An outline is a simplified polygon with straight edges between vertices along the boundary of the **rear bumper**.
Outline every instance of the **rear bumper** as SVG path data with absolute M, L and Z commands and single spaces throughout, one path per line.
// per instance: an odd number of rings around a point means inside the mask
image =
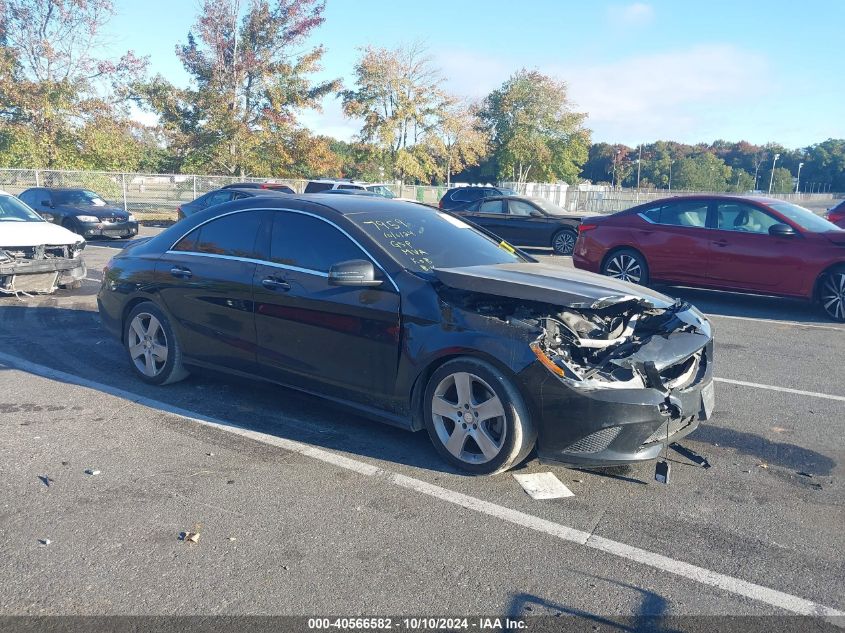
M 579 467 L 597 467 L 637 463 L 657 458 L 665 443 L 678 441 L 696 429 L 701 421 L 709 418 L 713 413 L 712 340 L 703 351 L 707 363 L 691 386 L 667 393 L 653 388 L 629 389 L 603 389 L 581 390 L 565 385 L 538 363 L 526 369 L 521 378 L 532 383 L 534 417 L 538 424 L 538 455 L 541 460 Z

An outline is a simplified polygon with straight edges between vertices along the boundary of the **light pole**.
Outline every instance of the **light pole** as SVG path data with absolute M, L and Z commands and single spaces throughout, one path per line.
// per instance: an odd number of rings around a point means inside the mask
M 641 143 L 638 150 L 637 167 L 637 188 L 639 191 L 640 185 L 641 162 L 642 148 Z
M 674 160 L 670 160 L 669 165 L 669 174 L 668 191 L 671 192 L 672 174 L 672 166 L 674 162 Z
M 775 168 L 776 163 L 780 156 L 781 155 L 777 152 L 774 156 L 772 169 L 770 178 L 770 182 L 768 190 L 768 193 L 771 194 L 773 182 L 773 180 Z
M 616 185 L 616 168 L 618 160 L 619 155 L 622 151 L 620 149 L 616 149 L 614 154 L 613 161 L 613 168 L 612 187 L 615 191 Z
M 795 193 L 799 193 L 800 175 L 801 169 L 804 163 L 799 161 L 797 176 L 796 180 Z

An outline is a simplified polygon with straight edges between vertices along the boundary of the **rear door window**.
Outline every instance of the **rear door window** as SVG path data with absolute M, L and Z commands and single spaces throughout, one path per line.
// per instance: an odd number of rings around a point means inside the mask
M 304 193 L 315 193 L 327 190 L 332 189 L 333 185 L 332 183 L 313 182 L 313 181 L 307 184 L 305 188 Z
M 479 212 L 491 214 L 501 214 L 505 213 L 504 202 L 503 200 L 483 200 L 478 207 Z
M 706 227 L 709 203 L 705 201 L 691 201 L 687 202 L 675 202 L 650 209 L 641 213 L 654 223 L 672 226 L 695 227 L 702 228 Z
M 261 211 L 248 211 L 227 215 L 210 221 L 202 225 L 184 237 L 171 250 L 193 252 L 254 259 L 258 257 L 256 245 L 261 219 Z

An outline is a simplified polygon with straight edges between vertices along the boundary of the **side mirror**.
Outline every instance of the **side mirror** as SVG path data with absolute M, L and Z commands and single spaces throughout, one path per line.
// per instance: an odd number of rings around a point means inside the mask
M 367 260 L 349 260 L 332 265 L 328 273 L 328 285 L 341 286 L 366 287 L 374 287 L 382 284 L 381 280 L 376 279 L 373 263 Z
M 795 230 L 792 226 L 785 224 L 775 224 L 769 227 L 769 234 L 773 236 L 782 237 L 788 237 L 793 236 L 797 234 Z
M 530 217 L 538 218 L 542 218 L 543 216 L 544 215 L 540 212 L 536 210 L 532 210 L 529 214 Z

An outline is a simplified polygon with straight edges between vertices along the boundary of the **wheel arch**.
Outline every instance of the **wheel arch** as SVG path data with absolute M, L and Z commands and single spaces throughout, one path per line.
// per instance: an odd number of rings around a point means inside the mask
M 617 245 L 608 250 L 602 258 L 599 268 L 601 272 L 608 260 L 614 255 L 622 251 L 627 251 L 625 250 L 633 251 L 641 257 L 642 257 L 646 264 L 649 274 L 651 273 L 651 263 L 648 258 L 639 247 L 632 245 Z
M 825 276 L 836 270 L 845 271 L 845 261 L 841 261 L 829 265 L 818 274 L 813 284 L 812 295 L 811 299 L 813 303 L 818 303 L 820 299 L 819 295 L 821 283 Z
M 520 394 L 525 399 L 514 374 L 513 370 L 504 363 L 492 356 L 480 350 L 469 348 L 458 350 L 450 350 L 443 354 L 430 359 L 426 365 L 417 373 L 411 389 L 409 405 L 411 416 L 411 430 L 415 431 L 424 430 L 424 404 L 423 397 L 430 378 L 438 369 L 449 361 L 461 358 L 469 358 L 486 362 L 502 372 L 510 381 L 512 385 Z

